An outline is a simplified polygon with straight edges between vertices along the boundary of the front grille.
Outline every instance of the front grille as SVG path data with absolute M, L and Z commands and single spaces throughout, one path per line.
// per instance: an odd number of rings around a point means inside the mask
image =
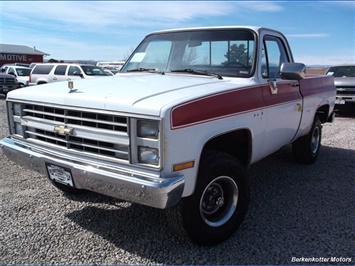
M 337 94 L 338 95 L 355 95 L 355 90 L 351 91 L 349 90 L 339 91 L 338 89 Z
M 46 144 L 54 145 L 71 150 L 88 153 L 97 156 L 114 158 L 129 161 L 129 155 L 128 117 L 100 112 L 96 112 L 79 110 L 57 107 L 51 107 L 32 104 L 23 104 L 21 118 L 26 121 L 24 130 L 26 139 L 35 139 Z M 72 130 L 70 134 L 61 134 L 54 128 L 58 126 L 67 127 Z
M 10 78 L 5 77 L 7 78 L 1 77 L 0 78 L 0 83 L 15 83 L 15 78 L 9 77 Z

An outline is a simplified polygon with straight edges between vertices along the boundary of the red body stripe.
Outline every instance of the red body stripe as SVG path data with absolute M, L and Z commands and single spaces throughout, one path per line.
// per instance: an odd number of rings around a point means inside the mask
M 323 93 L 331 91 L 335 91 L 334 92 L 335 95 L 336 91 L 334 84 L 334 77 L 330 75 L 328 76 L 315 76 L 308 78 L 306 78 L 300 81 L 301 92 L 304 97 L 308 97 L 314 95 Z
M 173 108 L 171 116 L 172 124 L 173 129 L 196 123 L 207 121 L 213 119 L 232 115 L 233 114 L 239 113 L 255 109 L 261 108 L 263 103 L 261 88 L 259 87 L 252 87 L 252 88 L 230 91 L 202 98 L 179 105 Z
M 289 102 L 300 100 L 301 97 L 298 86 L 291 86 L 291 81 L 286 82 L 278 82 L 278 90 L 277 94 L 272 94 L 268 84 L 232 90 L 204 97 L 175 106 L 171 112 L 171 128 L 176 129 L 193 125 L 238 114 L 239 113 L 244 113 Z M 324 92 L 333 89 L 328 80 L 324 80 L 324 75 L 322 78 L 314 77 L 301 80 L 302 91 L 304 97 Z

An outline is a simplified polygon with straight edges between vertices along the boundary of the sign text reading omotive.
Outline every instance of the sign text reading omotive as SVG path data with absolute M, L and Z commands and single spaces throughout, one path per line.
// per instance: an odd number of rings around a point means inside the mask
M 7 60 L 11 61 L 9 60 L 22 61 L 27 61 L 27 55 L 11 54 L 0 54 L 0 60 Z

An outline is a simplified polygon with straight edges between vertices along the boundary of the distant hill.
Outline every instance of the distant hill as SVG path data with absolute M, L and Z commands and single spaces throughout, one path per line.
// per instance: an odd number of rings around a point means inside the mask
M 45 58 L 44 62 L 47 63 L 49 61 L 57 62 L 60 63 L 60 62 L 65 63 L 72 63 L 85 64 L 89 64 L 96 65 L 97 61 L 93 60 L 60 60 L 52 59 L 48 59 L 46 60 Z

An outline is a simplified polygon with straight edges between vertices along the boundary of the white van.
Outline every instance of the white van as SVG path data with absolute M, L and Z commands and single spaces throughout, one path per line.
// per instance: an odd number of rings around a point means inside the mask
M 93 65 L 81 64 L 52 63 L 41 63 L 35 65 L 30 75 L 29 80 L 29 86 L 61 81 L 66 81 L 85 78 L 91 78 L 101 76 L 109 76 L 101 67 Z

